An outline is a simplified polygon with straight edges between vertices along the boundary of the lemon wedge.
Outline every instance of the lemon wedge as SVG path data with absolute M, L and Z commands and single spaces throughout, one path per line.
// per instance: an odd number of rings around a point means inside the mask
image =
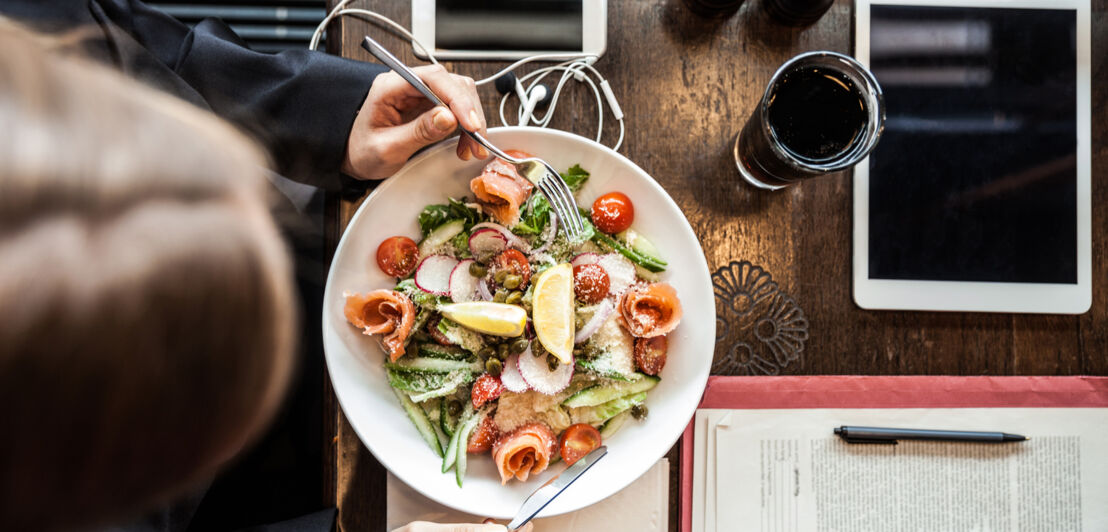
M 439 309 L 444 316 L 464 327 L 485 334 L 508 337 L 516 337 L 522 335 L 525 329 L 527 317 L 526 312 L 522 307 L 510 304 L 481 301 L 441 305 Z
M 564 364 L 571 364 L 575 327 L 574 295 L 573 286 L 573 272 L 571 264 L 563 263 L 550 268 L 541 274 L 534 284 L 532 318 L 537 338 L 545 349 L 553 354 Z

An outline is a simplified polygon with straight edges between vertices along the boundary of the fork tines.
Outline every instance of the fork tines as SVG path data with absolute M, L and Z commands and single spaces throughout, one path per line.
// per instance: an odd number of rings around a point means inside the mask
M 571 241 L 577 241 L 580 237 L 584 230 L 584 225 L 572 193 L 566 184 L 557 174 L 553 173 L 546 176 L 540 180 L 539 187 L 547 197 L 566 230 L 567 235 Z

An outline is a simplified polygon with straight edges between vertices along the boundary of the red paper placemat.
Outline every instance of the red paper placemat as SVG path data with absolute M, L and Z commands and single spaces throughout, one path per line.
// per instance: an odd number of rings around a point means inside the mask
M 1004 377 L 898 376 L 883 377 L 865 376 L 791 376 L 769 377 L 720 377 L 710 377 L 699 409 L 838 408 L 977 408 L 1000 407 L 1012 408 L 1045 407 L 1069 408 L 1080 407 L 1108 407 L 1108 377 Z M 681 439 L 681 495 L 680 499 L 681 531 L 691 530 L 692 464 L 693 424 L 691 419 Z

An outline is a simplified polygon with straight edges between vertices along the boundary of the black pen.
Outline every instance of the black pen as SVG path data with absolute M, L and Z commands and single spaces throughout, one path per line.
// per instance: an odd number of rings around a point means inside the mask
M 877 443 L 896 444 L 898 440 L 922 440 L 945 441 L 991 443 L 1000 443 L 1024 441 L 1030 439 L 1022 435 L 999 432 L 990 432 L 889 428 L 850 426 L 843 426 L 834 429 L 834 433 L 838 435 L 845 441 L 849 443 Z

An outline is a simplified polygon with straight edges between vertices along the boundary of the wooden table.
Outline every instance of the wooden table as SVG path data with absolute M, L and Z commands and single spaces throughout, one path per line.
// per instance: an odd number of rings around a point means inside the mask
M 801 356 L 783 363 L 721 365 L 732 345 L 727 337 L 717 345 L 717 367 L 736 372 L 802 374 L 1108 375 L 1108 294 L 1099 281 L 1108 277 L 1106 217 L 1101 205 L 1108 201 L 1108 184 L 1100 178 L 1108 159 L 1105 48 L 1108 43 L 1107 0 L 1094 0 L 1092 42 L 1093 301 L 1091 310 L 1082 316 L 1065 316 L 861 311 L 853 302 L 851 291 L 852 186 L 849 174 L 824 177 L 781 192 L 764 193 L 742 183 L 732 163 L 731 144 L 777 66 L 799 52 L 820 49 L 849 53 L 853 52 L 853 3 L 841 0 L 815 25 L 797 30 L 776 25 L 761 12 L 758 0 L 748 0 L 736 15 L 716 21 L 691 14 L 680 0 L 609 0 L 607 52 L 595 66 L 606 76 L 626 113 L 627 136 L 621 152 L 655 178 L 681 207 L 701 241 L 712 271 L 742 259 L 764 268 L 805 313 L 810 331 Z M 324 495 L 339 506 L 342 530 L 385 530 L 385 472 L 356 437 L 327 388 L 328 449 L 327 482 L 334 490 Z M 578 86 L 562 100 L 552 126 L 590 137 L 595 134 L 596 110 L 592 97 Z M 366 62 L 372 58 L 359 47 L 364 34 L 383 36 L 383 30 L 349 18 L 330 27 L 331 51 Z M 396 0 L 357 1 L 409 27 L 410 3 Z M 477 78 L 493 74 L 503 63 L 447 63 L 452 71 Z M 669 454 L 671 466 L 670 530 L 677 530 L 677 446 Z M 334 207 L 333 242 L 360 203 L 342 202 Z M 406 43 L 388 36 L 380 39 L 408 64 L 419 64 Z M 496 123 L 498 95 L 489 87 L 481 89 L 490 126 Z M 617 133 L 611 120 L 605 120 L 604 140 L 608 145 Z M 728 311 L 719 304 L 721 318 Z

